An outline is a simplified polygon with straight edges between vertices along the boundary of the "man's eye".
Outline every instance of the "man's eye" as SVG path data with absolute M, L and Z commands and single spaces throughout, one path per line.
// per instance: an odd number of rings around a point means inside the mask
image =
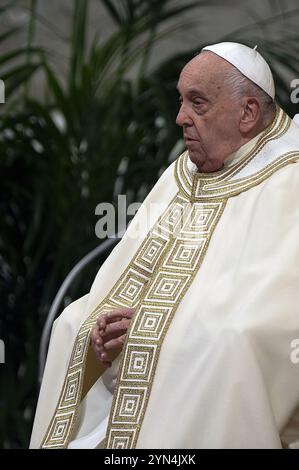
M 199 106 L 203 104 L 203 102 L 199 100 L 195 100 L 193 101 L 194 105 Z

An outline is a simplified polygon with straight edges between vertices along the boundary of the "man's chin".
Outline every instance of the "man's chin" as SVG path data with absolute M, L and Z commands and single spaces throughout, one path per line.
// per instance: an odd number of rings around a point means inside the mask
M 195 164 L 199 172 L 206 173 L 210 173 L 221 170 L 223 167 L 223 163 L 219 164 L 216 160 L 214 161 L 209 160 L 206 155 L 199 154 L 198 152 L 190 152 L 190 149 L 189 152 L 189 157 L 191 162 Z
M 197 152 L 195 152 L 191 150 L 188 147 L 188 151 L 189 157 L 192 163 L 194 163 L 197 167 L 199 169 L 203 166 L 206 160 L 206 158 L 202 155 L 201 155 Z

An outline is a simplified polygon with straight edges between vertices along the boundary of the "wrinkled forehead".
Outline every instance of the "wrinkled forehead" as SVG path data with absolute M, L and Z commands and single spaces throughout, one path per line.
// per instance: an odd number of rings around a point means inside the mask
M 199 87 L 208 93 L 214 92 L 223 88 L 223 81 L 224 75 L 232 66 L 226 61 L 212 52 L 205 51 L 196 56 L 187 63 L 182 70 L 179 78 L 177 87 L 180 92 L 185 91 L 191 88 Z

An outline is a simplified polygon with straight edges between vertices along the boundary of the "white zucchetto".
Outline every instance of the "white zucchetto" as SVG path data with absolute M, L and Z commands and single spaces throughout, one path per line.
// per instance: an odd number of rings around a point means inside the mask
M 221 43 L 205 46 L 202 50 L 210 51 L 221 57 L 233 65 L 245 76 L 261 88 L 274 100 L 275 96 L 275 88 L 272 73 L 268 64 L 259 52 L 257 52 L 256 47 L 252 49 L 245 45 L 232 42 L 223 42 Z

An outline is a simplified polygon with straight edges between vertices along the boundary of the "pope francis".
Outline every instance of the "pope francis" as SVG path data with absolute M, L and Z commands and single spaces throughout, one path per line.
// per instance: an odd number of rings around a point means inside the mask
M 224 42 L 206 47 L 183 68 L 178 83 L 180 107 L 176 122 L 182 129 L 187 150 L 166 170 L 146 199 L 120 242 L 99 271 L 88 294 L 68 306 L 54 323 L 31 441 L 31 448 L 152 448 L 299 448 L 299 364 L 292 359 L 292 347 L 299 333 L 299 127 L 276 105 L 274 82 L 269 66 L 257 50 L 240 44 Z M 145 236 L 138 235 L 137 227 L 146 225 L 148 212 L 153 205 L 160 207 Z

